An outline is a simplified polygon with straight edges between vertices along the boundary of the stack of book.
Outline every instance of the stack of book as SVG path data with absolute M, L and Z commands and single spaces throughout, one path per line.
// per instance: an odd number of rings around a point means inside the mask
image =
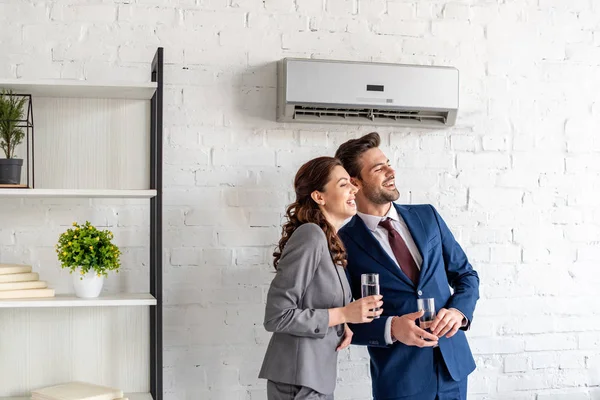
M 32 268 L 30 265 L 8 264 L 0 264 L 0 299 L 40 298 L 49 297 L 54 297 L 55 293 L 54 289 L 48 288 L 47 283 L 39 280 L 39 274 L 36 272 L 32 272 Z
M 31 399 L 34 400 L 127 400 L 123 395 L 122 391 L 114 388 L 76 381 L 57 385 L 36 390 L 31 392 Z

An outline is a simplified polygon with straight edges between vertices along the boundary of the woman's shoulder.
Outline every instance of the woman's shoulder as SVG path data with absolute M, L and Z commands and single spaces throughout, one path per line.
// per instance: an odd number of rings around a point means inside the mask
M 322 243 L 327 243 L 325 234 L 322 228 L 318 225 L 314 223 L 305 223 L 296 228 L 292 234 L 289 241 L 297 244 L 298 245 L 309 246 L 316 246 L 324 244 Z

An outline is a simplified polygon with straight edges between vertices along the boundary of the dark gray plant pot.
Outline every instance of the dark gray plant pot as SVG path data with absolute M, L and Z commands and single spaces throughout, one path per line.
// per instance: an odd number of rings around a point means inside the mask
M 0 159 L 0 184 L 20 184 L 21 172 L 22 167 L 23 163 L 23 159 Z

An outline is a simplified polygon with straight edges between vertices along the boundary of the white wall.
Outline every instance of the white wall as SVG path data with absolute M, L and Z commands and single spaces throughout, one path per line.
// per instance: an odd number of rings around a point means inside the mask
M 168 400 L 217 400 L 264 399 L 265 383 L 256 378 L 269 335 L 262 329 L 263 303 L 272 274 L 269 256 L 278 237 L 282 211 L 290 201 L 292 176 L 300 163 L 316 155 L 332 154 L 342 141 L 376 129 L 372 127 L 285 125 L 275 123 L 275 61 L 285 56 L 316 57 L 457 66 L 461 73 L 461 107 L 457 127 L 442 131 L 379 128 L 386 151 L 396 167 L 402 202 L 429 202 L 439 208 L 481 276 L 481 297 L 469 337 L 479 368 L 470 380 L 470 399 L 567 400 L 600 399 L 600 324 L 597 268 L 600 257 L 600 72 L 600 5 L 592 0 L 444 1 L 341 0 L 202 0 L 44 1 L 0 0 L 0 77 L 137 80 L 148 80 L 149 62 L 158 44 L 165 47 L 165 323 L 165 388 Z M 58 287 L 68 288 L 67 277 L 58 272 L 51 248 L 58 232 L 76 216 L 86 219 L 86 201 L 1 201 L 0 217 L 0 261 L 31 261 Z M 141 205 L 92 202 L 92 220 L 115 228 L 119 243 L 129 248 L 129 285 L 144 277 L 146 209 Z M 370 392 L 366 351 L 356 346 L 340 354 L 338 399 L 368 399 Z M 112 287 L 126 286 L 122 281 L 112 280 Z

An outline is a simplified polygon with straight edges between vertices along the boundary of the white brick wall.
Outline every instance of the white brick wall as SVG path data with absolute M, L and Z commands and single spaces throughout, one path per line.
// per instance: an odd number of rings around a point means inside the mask
M 597 292 L 600 233 L 600 109 L 598 100 L 600 7 L 591 0 L 454 1 L 378 0 L 128 0 L 74 1 L 0 0 L 0 78 L 148 79 L 148 62 L 159 44 L 165 47 L 165 350 L 165 387 L 167 400 L 253 400 L 265 397 L 265 382 L 256 378 L 268 337 L 261 324 L 265 293 L 272 275 L 271 254 L 284 210 L 292 197 L 291 185 L 296 168 L 310 157 L 333 153 L 340 142 L 375 129 L 371 127 L 288 125 L 275 123 L 275 61 L 285 56 L 318 57 L 457 66 L 461 71 L 461 107 L 457 127 L 444 131 L 380 128 L 386 151 L 397 167 L 403 201 L 435 203 L 481 274 L 481 297 L 469 336 L 479 367 L 470 380 L 470 400 L 600 400 L 600 312 Z M 51 248 L 59 232 L 76 217 L 111 227 L 124 250 L 125 273 L 109 281 L 109 288 L 143 288 L 146 282 L 147 209 L 143 202 L 2 200 L 0 210 L 0 262 L 31 262 L 59 289 L 68 289 L 68 277 L 59 270 Z M 364 348 L 353 347 L 340 354 L 337 398 L 358 400 L 370 397 L 368 361 Z

